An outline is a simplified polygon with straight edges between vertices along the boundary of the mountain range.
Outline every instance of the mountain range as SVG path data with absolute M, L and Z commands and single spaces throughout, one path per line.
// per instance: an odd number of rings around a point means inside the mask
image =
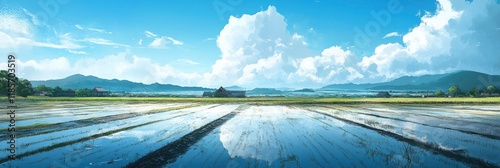
M 458 71 L 456 72 L 443 74 L 416 76 L 406 76 L 398 78 L 388 82 L 377 83 L 357 84 L 350 83 L 346 84 L 334 84 L 325 86 L 316 90 L 446 90 L 451 86 L 457 84 L 462 90 L 469 90 L 474 87 L 483 89 L 489 85 L 493 85 L 500 89 L 500 75 L 492 75 L 471 71 Z M 44 85 L 50 87 L 54 87 L 58 86 L 64 89 L 78 89 L 100 87 L 110 91 L 139 92 L 156 92 L 179 91 L 213 91 L 215 88 L 194 87 L 190 87 L 167 84 L 158 84 L 160 83 L 147 84 L 132 82 L 127 80 L 107 79 L 103 79 L 93 76 L 85 76 L 80 74 L 76 74 L 62 79 L 39 81 L 32 81 L 32 86 Z M 274 88 L 255 88 L 246 92 L 250 94 L 277 94 L 288 91 Z M 232 90 L 246 90 L 238 86 L 230 86 L 225 89 Z
M 87 88 L 91 89 L 95 87 L 101 87 L 109 91 L 113 91 L 115 92 L 119 91 L 128 92 L 156 92 L 179 91 L 210 91 L 215 90 L 211 88 L 195 87 L 187 87 L 169 84 L 158 84 L 160 83 L 146 84 L 133 82 L 126 80 L 120 80 L 114 79 L 110 80 L 106 79 L 102 79 L 94 76 L 85 76 L 80 74 L 76 74 L 62 79 L 49 80 L 41 81 L 32 81 L 32 85 L 35 87 L 39 85 L 44 85 L 50 87 L 54 87 L 58 86 L 64 89 L 80 89 Z
M 319 90 L 446 90 L 453 85 L 457 85 L 463 90 L 469 90 L 475 87 L 481 89 L 483 89 L 490 85 L 492 85 L 498 88 L 500 87 L 500 75 L 491 75 L 483 73 L 471 71 L 458 71 L 450 73 L 442 74 L 430 75 L 416 76 L 406 76 L 398 78 L 388 82 L 379 83 L 357 84 L 335 84 L 324 86 Z

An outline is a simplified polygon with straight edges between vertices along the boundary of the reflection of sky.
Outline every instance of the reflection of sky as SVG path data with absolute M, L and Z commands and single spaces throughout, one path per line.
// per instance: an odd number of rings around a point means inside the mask
M 149 131 L 131 130 L 129 131 L 123 131 L 113 134 L 106 136 L 103 138 L 113 139 L 117 139 L 131 137 L 136 138 L 140 141 L 141 141 L 145 138 L 144 137 L 152 135 L 158 131 L 149 130 L 151 131 Z
M 343 135 L 335 127 L 341 128 L 347 125 L 343 122 L 328 117 L 307 112 L 301 109 L 290 108 L 281 106 L 252 106 L 224 124 L 220 128 L 219 138 L 223 146 L 227 151 L 230 158 L 241 158 L 247 160 L 257 160 L 265 162 L 269 165 L 275 164 L 283 164 L 283 162 L 299 162 L 303 164 L 311 161 L 305 161 L 307 160 L 320 157 L 326 153 L 335 152 L 326 150 L 321 152 L 312 152 L 311 149 L 324 148 L 319 146 L 329 146 L 332 140 Z M 331 137 L 326 139 L 316 139 L 320 136 Z M 320 161 L 324 165 L 328 161 Z
M 274 125 L 284 125 L 284 116 L 271 113 L 267 111 L 274 111 L 276 107 L 267 107 L 265 112 L 260 110 L 262 109 L 251 108 L 241 113 L 236 117 L 221 126 L 220 140 L 227 151 L 231 158 L 240 157 L 246 159 L 253 159 L 264 160 L 269 164 L 279 158 L 279 144 L 275 140 L 274 133 L 272 133 Z M 257 116 L 260 120 L 248 120 Z M 259 131 L 250 131 L 252 130 L 261 130 Z M 253 112 L 255 109 L 256 113 Z
M 16 126 L 27 126 L 35 124 L 50 124 L 66 122 L 78 120 L 108 116 L 127 113 L 136 112 L 142 112 L 157 109 L 179 106 L 184 105 L 179 103 L 170 103 L 168 104 L 148 104 L 132 105 L 124 104 L 104 106 L 88 107 L 80 109 L 78 108 L 52 108 L 33 111 L 19 110 L 15 110 L 19 113 L 17 114 L 22 113 L 22 115 L 16 115 Z M 0 119 L 0 125 L 8 125 L 8 120 L 3 118 L 9 115 L 4 115 Z
M 31 162 L 8 162 L 15 167 L 50 167 L 51 163 L 58 160 L 62 164 L 68 156 L 67 153 L 75 153 L 70 157 L 78 157 L 78 162 L 71 167 L 121 167 L 169 143 L 178 139 L 192 131 L 236 109 L 239 105 L 224 105 L 220 106 L 210 105 L 206 105 L 163 113 L 159 113 L 148 115 L 143 115 L 130 118 L 96 125 L 57 132 L 50 134 L 43 134 L 36 137 L 28 137 L 16 139 L 19 145 L 30 143 L 22 140 L 28 138 L 30 142 L 37 141 L 41 142 L 27 146 L 31 151 L 57 143 L 66 142 L 80 138 L 84 138 L 101 133 L 141 124 L 159 119 L 161 121 L 119 132 L 113 134 L 74 144 L 29 156 L 22 158 Z M 21 150 L 17 150 L 18 154 L 22 154 Z M 0 164 L 0 168 L 6 166 Z M 22 150 L 23 153 L 28 150 Z M 63 166 L 54 166 L 57 167 L 65 167 Z
M 173 163 L 165 167 L 225 167 L 229 166 L 244 167 L 402 167 L 407 164 L 413 167 L 422 167 L 422 164 L 440 167 L 457 167 L 464 166 L 451 159 L 408 144 L 375 131 L 343 122 L 331 117 L 309 111 L 309 108 L 280 106 L 253 106 L 243 111 L 200 140 Z M 398 122 L 376 120 L 384 125 L 399 125 L 396 131 L 416 129 L 413 132 L 422 128 L 413 124 L 403 125 Z M 346 113 L 343 117 L 351 115 L 352 120 L 360 120 L 367 119 Z M 448 149 L 457 149 L 447 144 Z M 411 152 L 407 158 L 406 152 Z M 312 110 L 317 108 L 312 106 Z
M 485 160 L 498 160 L 498 156 L 493 154 L 500 146 L 499 141 L 492 139 L 470 134 L 463 132 L 447 129 L 448 128 L 461 127 L 457 130 L 474 130 L 474 132 L 484 133 L 491 129 L 495 129 L 495 127 L 483 125 L 483 123 L 476 123 L 459 121 L 455 120 L 456 115 L 452 118 L 447 116 L 453 115 L 448 108 L 439 109 L 440 111 L 429 112 L 424 108 L 418 111 L 410 111 L 403 109 L 398 109 L 388 106 L 385 108 L 376 108 L 370 107 L 369 110 L 354 109 L 350 109 L 348 113 L 338 113 L 336 109 L 320 108 L 318 110 L 324 112 L 329 113 L 337 117 L 342 118 L 378 129 L 397 134 L 422 143 L 429 143 L 443 150 L 460 151 L 465 151 L 468 155 Z M 461 116 L 460 120 L 470 120 L 469 115 L 476 117 L 477 115 L 468 114 Z M 370 114 L 376 114 L 384 117 L 371 116 Z M 407 120 L 413 122 L 406 122 L 400 120 Z M 392 113 L 387 113 L 389 111 Z

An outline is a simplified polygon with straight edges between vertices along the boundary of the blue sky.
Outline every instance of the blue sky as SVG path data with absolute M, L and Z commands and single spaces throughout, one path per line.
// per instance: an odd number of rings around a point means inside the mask
M 147 83 L 165 83 L 201 86 L 238 85 L 249 87 L 317 87 L 333 83 L 358 83 L 387 81 L 402 76 L 442 73 L 465 69 L 496 74 L 500 71 L 500 56 L 494 39 L 500 39 L 500 13 L 498 1 L 491 0 L 477 1 L 451 0 L 427 1 L 405 0 L 369 1 L 355 0 L 345 1 L 335 0 L 297 1 L 291 2 L 272 0 L 249 1 L 245 0 L 182 1 L 178 0 L 160 1 L 113 1 L 51 0 L 29 1 L 0 0 L 0 24 L 0 37 L 6 40 L 0 44 L 0 51 L 5 55 L 12 52 L 18 56 L 19 76 L 33 80 L 41 80 L 62 78 L 77 73 L 111 79 L 115 78 Z M 470 61 L 483 56 L 487 61 Z

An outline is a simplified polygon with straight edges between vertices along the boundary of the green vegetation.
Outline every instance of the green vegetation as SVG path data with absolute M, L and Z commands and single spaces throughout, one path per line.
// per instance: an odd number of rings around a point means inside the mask
M 444 97 L 445 95 L 445 93 L 440 90 L 436 90 L 438 91 L 435 91 L 435 96 L 438 97 Z
M 16 95 L 24 97 L 26 97 L 33 94 L 34 92 L 32 85 L 30 81 L 25 79 L 20 79 L 16 77 L 16 85 L 15 83 L 16 89 Z M 5 96 L 7 95 L 8 81 L 7 76 L 8 78 L 8 72 L 4 70 L 0 70 L 0 96 Z
M 467 94 L 468 97 L 479 97 L 482 91 L 478 89 L 475 87 L 473 87 Z
M 85 89 L 77 89 L 76 92 L 76 96 L 81 97 L 87 97 L 91 96 L 91 90 L 87 88 L 83 88 Z
M 31 82 L 25 79 L 18 81 L 18 83 L 16 91 L 19 96 L 26 97 L 34 94 L 34 91 L 32 87 Z
M 448 89 L 449 91 L 449 95 L 453 97 L 456 97 L 461 95 L 462 93 L 462 92 L 458 85 L 454 85 L 452 86 Z
M 487 85 L 486 92 L 489 92 L 487 93 L 491 94 L 496 91 L 496 88 L 494 86 L 490 85 L 488 87 Z
M 42 91 L 49 92 L 53 92 L 53 89 L 50 87 L 48 87 L 44 85 L 40 85 L 36 87 L 35 90 L 37 92 L 44 92 Z
M 267 105 L 290 104 L 341 104 L 364 103 L 413 104 L 423 104 L 430 103 L 434 104 L 445 103 L 491 103 L 500 104 L 500 97 L 475 98 L 465 97 L 449 98 L 445 97 L 425 98 L 312 98 L 290 97 L 256 98 L 181 98 L 159 97 L 29 97 L 23 101 L 107 101 L 130 102 L 180 102 L 203 103 L 243 103 Z M 5 98 L 0 98 L 0 99 L 7 99 Z
M 64 91 L 61 87 L 57 86 L 53 89 L 52 95 L 57 96 L 62 96 L 64 93 Z

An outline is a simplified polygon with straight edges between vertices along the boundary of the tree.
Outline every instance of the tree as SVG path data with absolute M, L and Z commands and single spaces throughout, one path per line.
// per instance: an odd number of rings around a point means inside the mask
M 25 79 L 20 79 L 16 77 L 14 77 L 16 94 L 23 97 L 26 97 L 33 94 L 34 90 L 33 89 L 30 81 Z M 8 72 L 4 70 L 0 70 L 0 95 L 3 96 L 9 94 L 7 90 L 9 82 L 8 83 L 9 76 L 8 78 L 9 73 Z
M 19 96 L 26 97 L 33 94 L 34 92 L 31 82 L 28 80 L 24 79 L 18 82 L 16 91 Z
M 3 70 L 1 70 L 0 73 L 0 95 L 5 96 L 3 95 L 7 95 L 7 89 L 6 89 L 8 84 L 7 79 L 7 73 L 8 75 L 7 71 Z
M 9 77 L 8 76 L 8 72 L 5 70 L 0 70 L 0 95 L 4 96 L 8 94 L 7 87 L 8 89 L 8 81 Z M 19 82 L 19 78 L 15 77 L 14 80 L 15 82 L 16 80 L 15 86 L 16 84 L 16 88 L 17 90 L 17 86 Z
M 443 94 L 445 93 L 440 90 L 436 90 L 434 94 L 438 97 L 444 97 L 445 94 Z
M 494 86 L 490 85 L 488 87 L 487 85 L 486 92 L 488 92 L 490 94 L 494 93 L 496 89 Z
M 480 94 L 480 90 L 475 87 L 473 87 L 469 92 L 469 94 L 468 92 L 469 96 L 474 97 L 478 97 Z
M 77 89 L 75 92 L 76 96 L 82 97 L 86 97 L 90 96 L 91 93 L 90 89 L 86 88 L 82 89 Z
M 63 96 L 64 91 L 61 87 L 57 86 L 53 89 L 53 91 L 52 95 L 55 96 Z
M 48 87 L 44 85 L 38 85 L 35 89 L 36 92 L 42 92 L 43 91 L 47 92 L 51 92 L 54 90 L 50 87 Z
M 459 87 L 457 86 L 459 85 L 454 85 L 450 87 L 449 90 L 449 95 L 453 97 L 458 96 L 461 94 L 461 91 Z

